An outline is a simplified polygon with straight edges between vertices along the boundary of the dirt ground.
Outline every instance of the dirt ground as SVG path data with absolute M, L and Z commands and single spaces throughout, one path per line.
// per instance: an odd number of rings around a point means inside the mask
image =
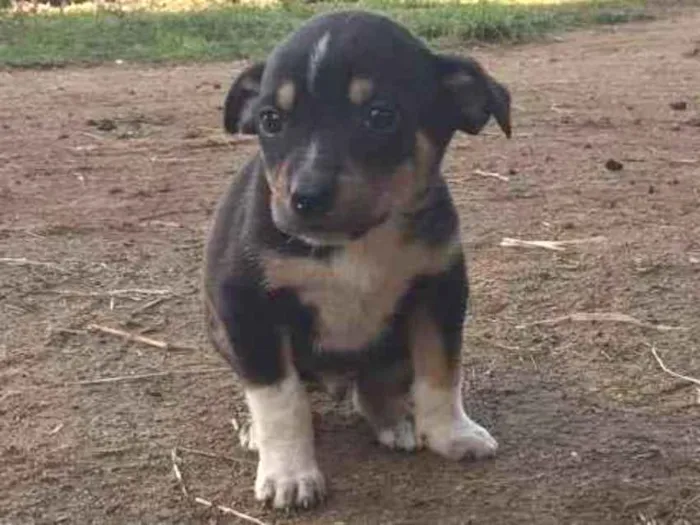
M 171 449 L 180 447 L 182 473 L 190 493 L 276 524 L 700 524 L 700 391 L 662 371 L 651 349 L 672 369 L 700 378 L 700 11 L 696 9 L 661 21 L 570 34 L 546 44 L 472 50 L 513 91 L 516 138 L 507 142 L 492 126 L 484 136 L 457 139 L 444 166 L 459 207 L 471 269 L 473 316 L 464 339 L 469 413 L 491 430 L 502 446 L 495 460 L 451 464 L 428 453 L 409 455 L 380 450 L 367 427 L 344 405 L 315 396 L 320 461 L 333 489 L 326 506 L 312 512 L 278 515 L 257 505 L 252 497 L 255 457 L 239 449 L 229 421 L 241 408 L 240 388 L 205 340 L 197 290 L 204 234 L 216 199 L 255 144 L 222 135 L 220 108 L 233 68 L 232 64 L 157 68 L 124 64 L 88 69 L 0 72 L 0 524 L 244 523 L 194 504 L 183 496 L 172 472 Z M 530 323 L 579 312 L 619 312 L 648 323 L 562 321 L 537 326 Z M 531 240 L 603 238 L 557 250 L 499 246 L 503 236 Z M 164 350 L 89 329 L 93 322 L 190 348 Z M 162 375 L 85 384 L 93 380 L 155 373 Z M 510 180 L 473 174 L 477 170 L 500 173 Z M 622 163 L 621 171 L 605 168 L 610 158 Z M 663 331 L 658 324 L 681 328 Z

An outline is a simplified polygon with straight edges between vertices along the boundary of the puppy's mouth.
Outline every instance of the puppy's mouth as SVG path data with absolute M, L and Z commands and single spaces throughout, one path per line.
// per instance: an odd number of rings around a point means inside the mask
M 390 212 L 385 212 L 370 223 L 364 227 L 358 228 L 354 230 L 349 233 L 351 240 L 356 240 L 361 238 L 368 234 L 372 230 L 380 226 L 386 222 L 390 216 Z
M 328 247 L 345 245 L 353 241 L 360 239 L 366 235 L 372 230 L 383 224 L 389 219 L 390 213 L 386 212 L 377 217 L 372 220 L 365 223 L 338 228 L 323 222 L 312 224 L 301 224 L 294 221 L 289 222 L 278 218 L 273 211 L 273 221 L 276 227 L 284 234 L 297 239 L 305 243 L 315 247 L 328 246 Z

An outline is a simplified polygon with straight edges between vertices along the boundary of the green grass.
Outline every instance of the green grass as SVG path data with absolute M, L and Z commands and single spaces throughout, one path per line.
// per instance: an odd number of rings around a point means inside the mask
M 348 7 L 373 9 L 393 16 L 432 44 L 449 47 L 475 41 L 516 43 L 529 40 L 548 33 L 593 24 L 626 22 L 647 17 L 643 0 L 620 0 L 548 5 L 508 4 L 482 1 L 468 4 L 445 3 L 431 4 L 414 0 L 405 0 L 399 4 L 390 0 L 362 0 L 352 3 L 300 3 L 293 1 L 267 7 L 235 6 L 176 12 L 155 12 L 144 10 L 125 12 L 106 11 L 34 14 L 0 14 L 0 66 L 34 67 L 80 63 L 96 63 L 121 59 L 127 61 L 195 61 L 261 57 L 285 35 L 317 12 Z

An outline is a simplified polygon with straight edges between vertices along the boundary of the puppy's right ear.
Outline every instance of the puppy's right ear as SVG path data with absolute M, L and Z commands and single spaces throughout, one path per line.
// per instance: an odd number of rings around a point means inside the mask
M 265 66 L 265 62 L 258 62 L 245 69 L 234 81 L 226 97 L 223 109 L 224 117 L 224 127 L 227 132 L 234 134 L 238 132 L 244 134 L 257 134 L 256 118 L 252 111 L 255 99 L 260 93 L 261 80 Z

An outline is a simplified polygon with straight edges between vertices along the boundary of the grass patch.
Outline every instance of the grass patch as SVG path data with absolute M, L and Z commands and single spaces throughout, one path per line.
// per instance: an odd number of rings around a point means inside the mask
M 143 9 L 77 11 L 59 14 L 53 11 L 30 15 L 6 12 L 0 15 L 0 66 L 34 67 L 75 63 L 97 63 L 119 59 L 127 61 L 183 61 L 224 60 L 261 57 L 275 44 L 312 15 L 332 9 L 365 8 L 386 13 L 396 18 L 430 43 L 439 46 L 454 46 L 476 41 L 518 43 L 552 32 L 593 24 L 618 23 L 648 18 L 643 0 L 621 0 L 589 2 L 566 2 L 556 5 L 534 5 L 515 1 L 441 2 L 418 0 L 361 0 L 351 3 L 301 3 L 287 0 L 282 3 L 260 7 L 245 5 L 221 6 L 180 11 L 158 11 Z

